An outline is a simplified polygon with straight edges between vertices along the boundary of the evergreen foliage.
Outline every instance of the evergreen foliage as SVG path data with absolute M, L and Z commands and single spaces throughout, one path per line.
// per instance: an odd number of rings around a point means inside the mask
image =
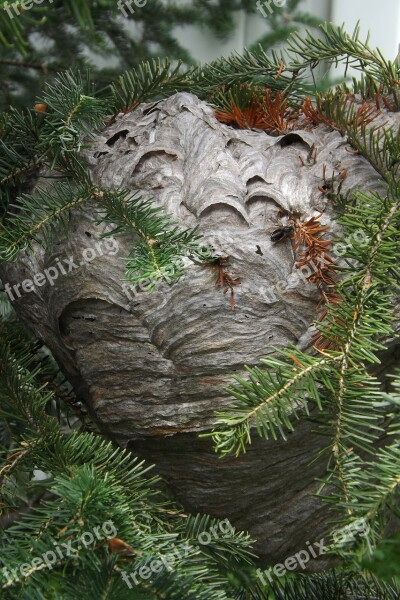
M 212 524 L 204 517 L 184 517 L 177 507 L 157 498 L 155 479 L 148 479 L 146 466 L 90 432 L 64 431 L 49 410 L 56 394 L 41 383 L 37 354 L 30 340 L 15 342 L 10 322 L 3 318 L 0 347 L 1 432 L 3 453 L 1 500 L 5 516 L 20 508 L 21 481 L 30 488 L 39 486 L 30 477 L 35 468 L 46 473 L 41 504 L 3 530 L 1 562 L 8 570 L 50 549 L 56 541 L 75 539 L 105 520 L 114 522 L 124 551 L 115 551 L 111 542 L 83 549 L 76 558 L 58 561 L 49 575 L 37 567 L 19 582 L 3 583 L 4 597 L 12 597 L 16 585 L 21 597 L 85 598 L 87 580 L 93 581 L 92 591 L 110 598 L 210 598 L 280 598 L 284 599 L 356 597 L 398 598 L 397 569 L 385 570 L 386 583 L 379 583 L 369 572 L 381 573 L 373 560 L 382 552 L 390 556 L 394 548 L 381 541 L 389 521 L 398 514 L 400 475 L 399 432 L 399 374 L 394 374 L 392 387 L 383 392 L 381 383 L 372 373 L 386 347 L 383 341 L 392 335 L 394 318 L 393 301 L 399 286 L 398 267 L 400 212 L 400 185 L 397 178 L 400 141 L 396 130 L 374 126 L 371 109 L 358 112 L 348 98 L 348 84 L 314 98 L 312 118 L 335 126 L 380 174 L 384 193 L 357 192 L 347 199 L 336 193 L 348 264 L 337 269 L 338 281 L 325 297 L 324 316 L 315 324 L 319 338 L 307 352 L 291 347 L 263 360 L 230 389 L 236 405 L 219 413 L 212 436 L 217 451 L 224 455 L 244 452 L 253 435 L 275 439 L 293 430 L 298 419 L 310 416 L 320 422 L 325 439 L 326 474 L 319 494 L 335 507 L 336 518 L 331 538 L 331 551 L 343 558 L 343 564 L 367 568 L 367 573 L 327 573 L 311 577 L 290 577 L 286 583 L 259 588 L 253 576 L 246 577 L 250 542 L 247 536 L 233 532 L 202 548 L 194 544 L 198 534 Z M 202 67 L 181 68 L 166 61 L 148 61 L 123 76 L 107 90 L 95 88 L 80 76 L 67 72 L 50 85 L 39 102 L 45 109 L 12 110 L 2 118 L 0 156 L 2 222 L 0 233 L 0 257 L 9 262 L 35 242 L 50 243 L 50 232 L 60 224 L 67 228 L 70 211 L 86 203 L 94 204 L 101 221 L 114 228 L 114 234 L 128 234 L 136 240 L 126 269 L 129 280 L 166 278 L 184 254 L 209 259 L 194 231 L 182 231 L 147 198 L 128 195 L 127 190 L 105 190 L 93 185 L 79 156 L 86 138 L 110 116 L 183 89 L 199 94 L 218 110 L 222 93 L 226 105 L 237 97 L 243 85 L 265 86 L 274 94 L 281 93 L 299 116 L 298 124 L 311 115 L 309 74 L 320 62 L 344 60 L 364 73 L 353 90 L 371 105 L 379 101 L 397 112 L 400 64 L 386 60 L 359 39 L 358 29 L 352 37 L 342 29 L 326 24 L 318 37 L 311 33 L 302 38 L 294 34 L 289 41 L 289 56 L 277 51 L 268 56 L 261 47 Z M 196 546 L 192 557 L 131 589 L 121 584 L 120 571 L 126 564 L 141 567 L 175 547 L 182 549 L 188 540 Z M 345 536 L 345 531 L 361 522 L 368 527 L 363 536 Z M 373 445 L 388 433 L 394 438 L 378 449 Z M 29 186 L 40 173 L 42 181 L 33 191 Z M 356 233 L 362 228 L 365 243 L 358 243 Z M 42 184 L 57 175 L 60 181 Z M 251 104 L 254 96 L 248 94 L 245 101 Z M 398 550 L 398 535 L 392 542 Z
M 46 83 L 52 81 L 57 73 L 71 69 L 85 71 L 89 65 L 99 90 L 103 89 L 123 71 L 139 65 L 144 61 L 168 57 L 171 62 L 183 61 L 187 66 L 195 63 L 190 51 L 183 47 L 176 39 L 176 29 L 192 26 L 206 30 L 221 39 L 227 39 L 234 29 L 241 11 L 259 14 L 253 0 L 190 0 L 183 2 L 179 0 L 141 0 L 136 3 L 116 2 L 109 0 L 46 0 L 25 10 L 18 1 L 0 0 L 0 82 L 0 107 L 4 108 L 11 104 L 32 106 L 34 100 Z M 290 0 L 284 8 L 275 7 L 273 12 L 266 11 L 265 21 L 267 34 L 259 40 L 265 49 L 286 42 L 288 34 L 304 24 L 316 26 L 319 21 L 299 11 L 300 0 Z
M 137 578 L 150 598 L 162 597 L 177 598 L 183 592 L 187 598 L 227 599 L 230 588 L 228 573 L 251 560 L 248 536 L 233 529 L 227 522 L 221 524 L 204 516 L 190 517 L 164 498 L 157 486 L 157 477 L 148 477 L 149 467 L 95 434 L 76 430 L 63 431 L 57 419 L 47 411 L 55 395 L 38 381 L 39 369 L 28 338 L 22 341 L 15 341 L 13 328 L 4 320 L 1 324 L 0 357 L 0 392 L 2 401 L 0 409 L 1 429 L 2 467 L 0 471 L 2 516 L 11 514 L 11 524 L 1 535 L 1 584 L 3 598 L 27 597 L 75 598 L 78 592 L 85 598 L 93 598 L 96 589 L 101 597 L 107 589 L 107 598 L 141 598 L 133 581 L 129 587 L 122 578 L 121 573 L 137 572 L 155 560 L 175 553 L 174 569 L 166 569 L 150 580 Z M 14 492 L 21 485 L 21 476 L 29 491 L 40 489 L 40 503 L 33 505 L 26 514 L 18 515 L 20 503 Z M 211 531 L 213 526 L 218 533 L 206 544 L 202 544 L 201 533 Z M 47 474 L 44 480 L 36 482 L 30 476 L 35 469 Z M 97 526 L 102 534 L 87 545 L 85 541 Z M 61 553 L 54 554 L 55 544 Z M 43 560 L 34 564 L 33 558 Z M 20 565 L 26 567 L 21 575 Z

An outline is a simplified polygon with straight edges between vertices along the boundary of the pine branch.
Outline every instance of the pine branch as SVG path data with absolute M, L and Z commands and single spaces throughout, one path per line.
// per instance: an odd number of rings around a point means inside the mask
M 198 256 L 201 250 L 198 236 L 195 229 L 180 230 L 179 226 L 166 214 L 149 200 L 145 200 L 137 193 L 133 195 L 123 191 L 119 192 L 99 191 L 96 196 L 101 206 L 107 212 L 101 214 L 99 221 L 116 225 L 108 235 L 133 235 L 139 238 L 139 243 L 134 244 L 131 255 L 127 259 L 126 278 L 132 283 L 147 281 L 150 289 L 160 280 L 172 281 L 177 279 L 182 275 L 184 268 L 182 258 L 185 254 Z
M 251 443 L 251 429 L 256 429 L 258 435 L 267 439 L 277 439 L 277 432 L 286 440 L 285 429 L 293 432 L 292 417 L 299 419 L 298 412 L 301 409 L 309 414 L 308 404 L 311 400 L 321 409 L 322 403 L 319 388 L 315 380 L 317 376 L 328 379 L 331 367 L 340 361 L 340 357 L 333 354 L 317 358 L 300 352 L 296 349 L 289 349 L 280 353 L 285 360 L 272 357 L 265 358 L 260 361 L 265 369 L 245 367 L 249 375 L 248 381 L 238 377 L 234 378 L 238 385 L 227 390 L 237 401 L 234 406 L 223 412 L 216 413 L 217 421 L 211 434 L 202 434 L 202 437 L 212 437 L 217 451 L 223 456 L 235 453 L 237 456 L 246 450 L 246 446 Z
M 1 123 L 4 148 L 0 148 L 0 174 L 6 187 L 5 203 L 19 193 L 32 169 L 43 163 L 59 170 L 72 181 L 37 191 L 32 195 L 19 195 L 1 225 L 2 258 L 9 261 L 35 241 L 43 243 L 56 226 L 66 226 L 69 212 L 87 201 L 95 201 L 100 221 L 114 225 L 113 234 L 133 236 L 138 242 L 127 262 L 129 281 L 168 279 L 183 272 L 182 256 L 201 254 L 195 231 L 182 230 L 148 200 L 119 191 L 104 190 L 91 185 L 78 154 L 85 136 L 102 125 L 109 109 L 129 111 L 145 100 L 156 100 L 184 88 L 223 107 L 223 117 L 244 126 L 259 126 L 261 102 L 254 90 L 269 88 L 269 98 L 264 97 L 263 116 L 273 117 L 273 127 L 281 133 L 285 128 L 286 106 L 293 111 L 311 89 L 303 76 L 322 62 L 344 62 L 366 73 L 358 86 L 364 100 L 363 104 L 342 89 L 318 97 L 316 108 L 308 97 L 303 105 L 304 122 L 323 123 L 345 134 L 353 147 L 371 163 L 386 185 L 386 194 L 356 194 L 340 221 L 344 229 L 343 239 L 354 239 L 352 234 L 361 227 L 369 243 L 363 246 L 354 242 L 344 257 L 352 265 L 335 267 L 342 280 L 335 285 L 331 262 L 319 279 L 333 288 L 322 320 L 316 326 L 320 335 L 311 355 L 292 348 L 262 360 L 261 367 L 247 368 L 249 379 L 236 378 L 236 385 L 229 390 L 237 402 L 231 410 L 220 413 L 212 436 L 218 451 L 223 455 L 244 452 L 254 431 L 265 439 L 284 437 L 302 413 L 308 416 L 310 404 L 323 411 L 324 433 L 329 436 L 327 476 L 322 480 L 322 491 L 328 483 L 335 490 L 325 499 L 343 510 L 343 527 L 361 517 L 371 524 L 370 546 L 378 541 L 390 510 L 397 510 L 399 479 L 398 441 L 379 451 L 374 462 L 371 451 L 387 415 L 389 399 L 377 393 L 378 382 L 369 372 L 392 329 L 393 316 L 392 295 L 398 284 L 398 269 L 393 259 L 399 253 L 400 189 L 398 182 L 400 143 L 397 132 L 383 127 L 381 110 L 398 111 L 399 62 L 391 63 L 359 40 L 359 29 L 350 37 L 341 28 L 325 25 L 320 39 L 309 33 L 304 40 L 293 33 L 290 44 L 293 62 L 276 52 L 269 56 L 261 49 L 182 72 L 180 64 L 173 68 L 167 60 L 142 64 L 138 71 L 125 74 L 112 88 L 113 104 L 105 93 L 103 100 L 80 78 L 69 73 L 60 77 L 42 98 L 40 114 L 12 115 Z M 140 552 L 133 560 L 143 566 L 189 536 L 176 517 L 167 518 L 153 498 L 154 490 L 130 455 L 96 442 L 94 435 L 74 433 L 67 439 L 47 414 L 46 407 L 53 397 L 38 384 L 31 364 L 12 355 L 11 347 L 3 346 L 7 366 L 0 369 L 0 379 L 6 400 L 2 421 L 17 413 L 26 425 L 25 435 L 8 454 L 1 476 L 8 482 L 24 469 L 28 473 L 37 465 L 55 478 L 46 484 L 58 498 L 48 503 L 8 533 L 18 540 L 18 548 L 4 551 L 10 565 L 48 546 L 59 534 L 77 536 L 81 530 L 80 518 L 89 523 L 106 508 L 118 522 L 124 544 Z M 246 559 L 245 546 L 230 539 L 206 552 L 196 551 L 192 562 L 179 564 L 175 573 L 164 572 L 143 587 L 156 597 L 229 598 L 233 588 L 226 585 L 227 569 L 233 568 L 229 558 Z M 91 553 L 82 552 L 79 558 L 95 581 L 93 590 L 109 590 L 113 598 L 122 592 L 115 576 L 123 562 L 104 546 Z M 318 237 L 313 223 L 304 224 L 298 239 L 307 246 L 299 260 L 308 261 L 311 249 L 321 256 L 330 242 Z M 319 588 L 296 585 L 284 593 L 299 591 L 299 599 Z M 43 573 L 30 572 L 31 581 L 44 587 Z M 391 414 L 393 431 L 398 433 L 398 414 Z M 61 562 L 59 568 L 69 575 L 74 568 Z M 9 139 L 16 123 L 16 140 Z M 2 491 L 8 502 L 11 488 Z M 391 410 L 398 397 L 391 395 Z M 29 130 L 25 147 L 23 134 Z M 386 589 L 381 597 L 391 597 Z
M 44 410 L 52 396 L 41 388 L 36 389 L 33 383 L 38 373 L 38 369 L 30 370 L 29 368 L 32 364 L 32 358 L 31 354 L 21 348 L 19 354 L 18 358 L 12 354 L 8 343 L 4 340 L 0 340 L 0 355 L 1 359 L 0 368 L 0 381 L 3 405 L 0 410 L 3 418 L 7 418 L 11 414 L 20 419 L 27 425 L 31 432 L 43 432 L 43 426 L 42 420 L 44 415 Z
M 307 67 L 314 68 L 322 62 L 330 62 L 337 65 L 340 61 L 346 63 L 346 67 L 350 66 L 362 72 L 367 76 L 377 82 L 381 82 L 387 91 L 391 92 L 397 109 L 400 107 L 397 89 L 399 84 L 399 67 L 396 63 L 385 59 L 379 49 L 371 50 L 368 44 L 368 37 L 365 43 L 360 40 L 360 26 L 358 22 L 352 36 L 346 33 L 343 26 L 338 27 L 329 23 L 320 26 L 322 36 L 317 37 L 308 31 L 305 38 L 296 32 L 288 39 L 288 51 L 295 56 L 293 66 L 297 65 L 302 70 Z
M 258 38 L 256 42 L 251 45 L 248 49 L 251 52 L 256 52 L 260 47 L 266 50 L 279 45 L 286 41 L 290 35 L 296 31 L 297 29 L 295 24 L 286 24 L 278 28 L 275 28 Z
M 275 91 L 283 92 L 286 97 L 290 97 L 293 104 L 305 97 L 310 90 L 310 86 L 300 77 L 298 68 L 292 68 L 291 64 L 286 62 L 283 56 L 273 51 L 270 56 L 260 47 L 255 51 L 245 50 L 243 56 L 236 54 L 214 61 L 200 69 L 194 75 L 194 83 L 191 91 L 201 98 L 211 100 L 222 91 L 227 91 L 232 85 L 247 84 L 259 85 Z
M 85 79 L 78 73 L 67 72 L 59 74 L 55 82 L 47 87 L 46 91 L 40 100 L 46 108 L 46 113 L 41 142 L 38 147 L 51 153 L 52 161 L 51 166 L 53 169 L 63 152 L 68 154 L 78 151 L 81 147 L 83 136 L 91 136 L 96 129 L 102 124 L 109 109 L 107 98 L 96 98 L 93 94 L 93 87 L 87 74 Z
M 72 210 L 80 207 L 91 198 L 90 191 L 85 187 L 75 188 L 68 182 L 52 184 L 43 189 L 37 189 L 34 195 L 25 195 L 18 198 L 20 204 L 11 206 L 14 210 L 14 214 L 9 214 L 8 218 L 0 224 L 0 258 L 5 261 L 11 261 L 15 259 L 18 253 L 32 247 L 33 242 L 42 243 L 47 239 L 58 225 L 65 229 Z
M 370 555 L 373 549 L 380 541 L 389 524 L 398 511 L 398 502 L 400 494 L 400 478 L 399 473 L 400 455 L 399 440 L 377 451 L 372 460 L 368 462 L 350 452 L 341 458 L 343 480 L 337 492 L 325 497 L 325 500 L 335 506 L 336 510 L 341 510 L 344 516 L 332 533 L 333 540 L 338 540 L 332 543 L 332 550 L 344 557 L 354 556 L 358 546 L 362 557 Z M 343 488 L 348 489 L 348 495 L 343 496 Z M 357 532 L 354 536 L 348 535 L 349 531 Z M 357 534 L 361 529 L 362 533 L 361 539 Z
M 40 135 L 40 121 L 32 111 L 20 112 L 12 108 L 9 113 L 3 116 L 3 121 L 0 126 L 0 213 L 4 214 L 15 197 L 22 192 L 28 178 L 32 178 L 42 164 L 44 159 L 43 153 L 38 148 L 38 142 Z
M 26 48 L 27 46 L 27 42 L 23 35 L 24 27 L 22 22 L 18 19 L 10 17 L 6 10 L 0 10 L 0 43 L 7 48 L 11 48 L 15 47 L 23 56 L 27 54 Z
M 141 63 L 135 70 L 125 72 L 119 79 L 118 83 L 112 84 L 111 89 L 114 100 L 114 110 L 118 111 L 127 112 L 134 110 L 140 103 L 150 100 L 163 98 L 190 87 L 194 70 L 190 69 L 183 70 L 181 61 L 173 68 L 170 61 L 158 59 Z
M 2 597 L 10 598 L 25 590 L 30 594 L 54 589 L 72 599 L 76 586 L 70 587 L 73 573 L 78 571 L 80 580 L 93 575 L 93 588 L 104 591 L 104 585 L 113 594 L 125 590 L 128 597 L 137 598 L 137 586 L 121 586 L 122 574 L 170 556 L 173 551 L 177 557 L 173 573 L 158 570 L 150 582 L 139 578 L 139 589 L 152 589 L 156 597 L 164 597 L 169 590 L 174 598 L 187 591 L 187 597 L 220 600 L 228 600 L 231 589 L 226 577 L 227 571 L 251 562 L 250 537 L 206 517 L 187 518 L 178 508 L 163 499 L 155 486 L 157 478 L 147 478 L 149 468 L 124 449 L 114 448 L 112 444 L 93 434 L 74 431 L 65 436 L 56 420 L 48 415 L 47 408 L 52 396 L 38 381 L 39 373 L 28 345 L 19 344 L 12 353 L 9 343 L 0 339 L 0 394 L 3 400 L 0 416 L 6 420 L 20 418 L 25 426 L 0 471 L 0 499 L 3 505 L 11 499 L 11 481 L 22 472 L 31 474 L 34 468 L 51 475 L 40 484 L 49 491 L 49 496 L 2 532 L 0 543 L 2 568 L 0 574 Z M 99 530 L 103 523 L 112 523 L 114 530 L 108 537 L 103 533 L 89 545 L 82 543 L 84 533 Z M 208 529 L 214 533 L 205 549 L 199 540 L 200 534 Z M 44 560 L 33 562 L 32 558 L 39 558 L 53 555 L 50 574 Z M 71 552 L 54 553 L 55 545 L 60 550 L 70 543 Z M 132 549 L 128 554 L 121 554 L 118 545 Z M 98 579 L 98 572 L 107 573 L 107 577 Z M 25 565 L 23 578 L 19 569 L 21 564 Z M 29 476 L 28 488 L 33 486 Z
M 50 66 L 45 63 L 39 64 L 33 62 L 27 61 L 22 61 L 7 59 L 0 59 L 0 65 L 4 65 L 11 66 L 20 67 L 23 69 L 28 69 L 26 68 L 34 69 L 38 70 L 45 74 L 49 71 L 53 71 L 53 72 L 57 73 L 63 69 L 56 69 Z
M 400 206 L 398 184 L 394 180 L 385 199 L 378 194 L 369 194 L 367 203 L 362 202 L 340 220 L 345 227 L 344 239 L 350 239 L 362 222 L 365 229 L 366 247 L 354 245 L 348 254 L 358 262 L 343 270 L 344 276 L 338 287 L 339 301 L 328 306 L 325 319 L 316 325 L 323 339 L 334 340 L 336 350 L 319 350 L 320 358 L 306 355 L 295 349 L 283 352 L 284 362 L 269 358 L 263 361 L 267 369 L 249 368 L 250 380 L 236 379 L 240 385 L 228 391 L 239 401 L 231 408 L 217 415 L 216 426 L 212 434 L 217 450 L 223 455 L 244 452 L 251 439 L 251 429 L 255 428 L 259 436 L 276 438 L 274 430 L 293 429 L 290 419 L 301 406 L 307 413 L 307 402 L 312 399 L 328 416 L 326 431 L 331 430 L 330 452 L 332 461 L 326 483 L 339 485 L 343 505 L 347 507 L 348 515 L 352 516 L 352 508 L 358 497 L 356 486 L 349 486 L 349 481 L 353 481 L 347 470 L 349 463 L 348 454 L 356 447 L 368 452 L 375 437 L 380 430 L 379 424 L 383 415 L 380 404 L 373 401 L 377 383 L 368 373 L 365 365 L 379 362 L 375 353 L 384 347 L 379 339 L 391 333 L 394 315 L 388 286 L 396 283 L 387 271 L 400 247 L 396 231 L 400 221 Z M 358 211 L 363 212 L 363 220 L 359 219 Z
M 286 583 L 273 583 L 271 591 L 275 594 L 277 598 L 284 600 L 308 600 L 312 599 L 325 600 L 338 600 L 338 598 L 349 600 L 357 599 L 370 600 L 395 600 L 398 596 L 400 589 L 398 585 L 394 581 L 390 584 L 379 582 L 376 578 L 365 572 L 346 571 L 342 572 L 333 570 L 322 573 L 314 574 L 310 576 L 293 574 Z
M 380 110 L 377 106 L 376 100 L 359 104 L 355 102 L 354 96 L 344 95 L 339 91 L 334 94 L 330 92 L 317 99 L 319 111 L 326 123 L 337 129 L 346 136 L 355 150 L 370 162 L 379 175 L 389 183 L 388 176 L 393 175 L 393 168 L 398 169 L 400 150 L 398 136 L 393 130 L 385 128 L 384 124 L 376 126 L 373 121 L 380 116 Z

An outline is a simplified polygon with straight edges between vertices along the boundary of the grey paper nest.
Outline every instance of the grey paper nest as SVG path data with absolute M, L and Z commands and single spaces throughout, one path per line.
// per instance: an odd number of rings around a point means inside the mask
M 143 191 L 185 228 L 198 225 L 200 234 L 219 252 L 230 257 L 229 272 L 242 281 L 235 289 L 236 310 L 231 309 L 228 295 L 215 285 L 215 271 L 189 262 L 183 277 L 171 286 L 163 282 L 154 292 L 123 290 L 124 260 L 132 241 L 120 238 L 118 254 L 105 252 L 33 293 L 24 293 L 15 305 L 20 316 L 50 348 L 107 435 L 122 445 L 128 445 L 136 453 L 154 463 L 187 509 L 230 518 L 237 527 L 248 529 L 257 540 L 256 551 L 270 559 L 288 556 L 322 536 L 327 509 L 312 496 L 318 486 L 313 479 L 323 474 L 324 462 L 309 464 L 323 443 L 309 422 L 299 422 L 287 441 L 267 442 L 255 438 L 245 457 L 220 459 L 214 454 L 209 441 L 199 439 L 197 434 L 211 427 L 214 412 L 233 401 L 224 390 L 235 374 L 243 374 L 243 364 L 254 364 L 274 347 L 300 343 L 316 316 L 317 293 L 297 272 L 290 240 L 275 244 L 269 239 L 280 209 L 301 213 L 304 219 L 323 212 L 322 223 L 331 223 L 332 205 L 320 191 L 324 164 L 328 177 L 347 168 L 343 190 L 379 188 L 379 178 L 367 161 L 351 152 L 347 142 L 339 133 L 322 126 L 274 137 L 257 130 L 241 130 L 219 123 L 210 107 L 189 93 L 180 93 L 156 104 L 142 105 L 130 114 L 120 115 L 83 152 L 94 182 L 102 186 Z M 19 282 L 72 255 L 78 263 L 84 249 L 94 247 L 103 228 L 96 223 L 91 209 L 73 216 L 68 240 L 62 232 L 51 249 L 36 248 L 35 254 L 24 255 L 2 271 L 4 281 Z M 316 161 L 309 160 L 311 147 L 316 148 Z

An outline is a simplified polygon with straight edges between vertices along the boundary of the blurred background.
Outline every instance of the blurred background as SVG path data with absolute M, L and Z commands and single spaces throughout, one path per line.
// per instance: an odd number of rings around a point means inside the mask
M 0 109 L 6 109 L 10 106 L 32 106 L 36 98 L 57 72 L 72 68 L 84 70 L 89 67 L 97 84 L 106 86 L 125 70 L 134 67 L 144 60 L 168 57 L 173 62 L 179 59 L 188 64 L 207 62 L 235 51 L 242 52 L 245 47 L 254 50 L 260 45 L 265 50 L 284 46 L 291 32 L 308 28 L 317 29 L 319 23 L 330 20 L 339 25 L 343 23 L 349 32 L 353 31 L 356 24 L 360 20 L 362 40 L 370 33 L 370 45 L 379 47 L 387 58 L 394 59 L 397 55 L 400 38 L 400 0 L 383 0 L 379 3 L 371 0 L 102 0 L 0 0 Z M 337 81 L 343 70 L 331 76 Z
M 363 38 L 370 32 L 370 45 L 379 47 L 387 58 L 396 58 L 400 41 L 400 0 L 383 0 L 379 2 L 375 0 L 301 0 L 297 6 L 298 10 L 311 15 L 322 21 L 331 21 L 338 25 L 345 24 L 347 31 L 353 31 L 359 20 Z M 250 14 L 242 11 L 237 16 L 235 29 L 231 36 L 225 41 L 218 40 L 211 33 L 199 30 L 194 27 L 181 27 L 177 29 L 178 38 L 185 47 L 190 48 L 194 57 L 201 61 L 209 61 L 221 55 L 226 55 L 236 50 L 240 51 L 245 47 L 250 47 L 263 35 L 268 27 L 268 22 L 257 9 L 255 1 L 256 14 Z M 264 8 L 264 12 L 268 13 L 268 9 Z M 273 1 L 270 8 L 274 8 Z

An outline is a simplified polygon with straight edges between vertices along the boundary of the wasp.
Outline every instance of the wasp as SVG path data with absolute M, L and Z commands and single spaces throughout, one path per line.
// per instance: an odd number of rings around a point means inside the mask
M 276 243 L 284 240 L 293 235 L 294 231 L 294 226 L 292 225 L 287 225 L 279 228 L 272 232 L 271 236 L 270 237 L 271 241 Z

